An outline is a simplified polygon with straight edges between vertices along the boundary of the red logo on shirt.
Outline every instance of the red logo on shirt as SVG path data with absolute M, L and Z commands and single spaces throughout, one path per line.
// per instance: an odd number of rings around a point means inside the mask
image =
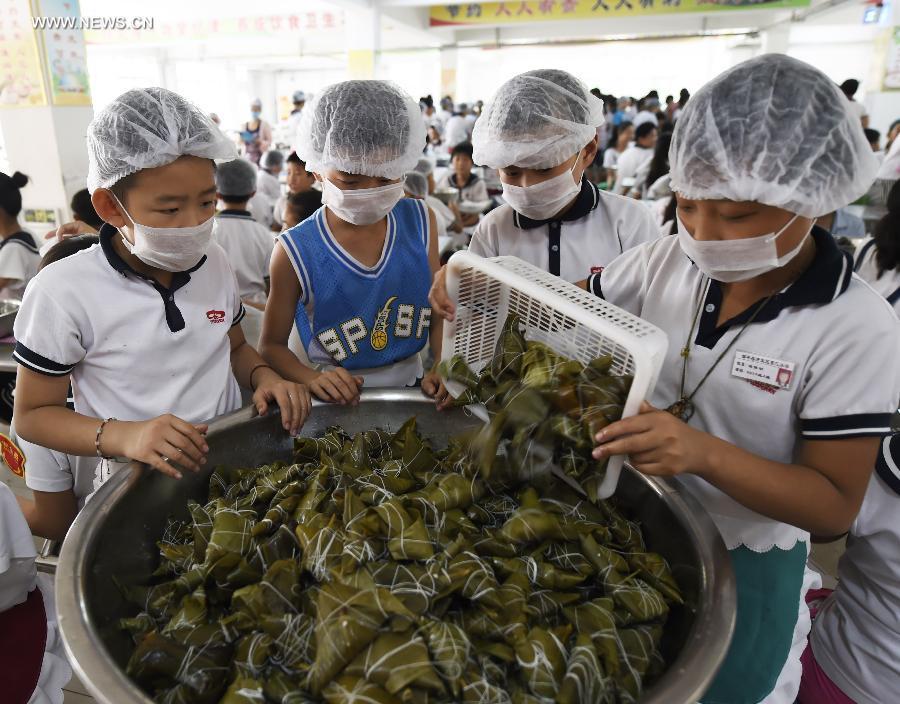
M 595 267 L 591 267 L 590 273 L 593 275 L 594 274 L 601 274 L 604 269 L 604 267 L 598 266 L 593 266 Z
M 225 312 L 220 310 L 211 310 L 206 313 L 207 317 L 211 323 L 216 324 L 225 322 Z
M 25 477 L 25 456 L 17 445 L 8 437 L 0 432 L 0 455 L 12 473 L 21 478 Z

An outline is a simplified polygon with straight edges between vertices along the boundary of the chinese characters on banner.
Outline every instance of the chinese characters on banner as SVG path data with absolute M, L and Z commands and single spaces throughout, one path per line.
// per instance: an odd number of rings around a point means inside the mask
M 47 104 L 43 78 L 35 34 L 32 28 L 29 0 L 0 0 L 0 108 L 43 106 Z
M 54 105 L 63 106 L 91 106 L 84 37 L 82 30 L 47 29 L 39 32 L 49 76 L 51 98 Z M 39 0 L 40 15 L 46 17 L 80 17 L 78 0 Z
M 158 19 L 151 30 L 144 29 L 118 32 L 86 30 L 85 37 L 88 44 L 137 43 L 163 43 L 181 41 L 203 40 L 224 37 L 284 35 L 306 31 L 320 31 L 342 30 L 344 26 L 344 17 L 342 11 L 318 10 L 285 15 L 269 15 L 233 17 L 212 17 L 190 20 Z
M 431 6 L 430 23 L 431 27 L 450 26 L 513 24 L 559 20 L 596 19 L 607 17 L 630 17 L 646 15 L 680 13 L 703 13 L 734 10 L 795 8 L 810 6 L 810 0 L 514 0 L 506 2 L 467 3 Z

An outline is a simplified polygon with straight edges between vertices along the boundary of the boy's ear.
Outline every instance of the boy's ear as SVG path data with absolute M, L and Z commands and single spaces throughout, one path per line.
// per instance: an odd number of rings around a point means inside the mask
M 105 189 L 96 189 L 90 198 L 95 210 L 100 218 L 105 222 L 117 228 L 129 226 L 129 222 L 123 216 L 115 199 L 109 190 Z
M 317 182 L 321 183 L 323 180 L 322 176 L 318 173 L 317 172 L 313 172 L 312 174 Z
M 590 166 L 598 153 L 599 145 L 599 135 L 597 135 L 582 150 L 586 165 Z

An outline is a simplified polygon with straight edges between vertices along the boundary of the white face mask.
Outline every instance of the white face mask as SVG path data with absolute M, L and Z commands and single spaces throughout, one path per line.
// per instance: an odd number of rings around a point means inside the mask
M 123 244 L 127 250 L 147 265 L 170 272 L 185 271 L 195 266 L 207 252 L 212 239 L 215 223 L 214 216 L 194 227 L 162 228 L 154 228 L 137 223 L 117 199 L 118 205 L 132 223 L 132 230 L 135 240 L 132 244 L 122 232 Z
M 571 170 L 562 173 L 546 181 L 524 187 L 503 183 L 502 187 L 504 200 L 517 212 L 533 220 L 548 220 L 565 207 L 580 190 L 581 184 L 574 180 L 574 171 L 578 164 L 577 158 Z
M 379 221 L 387 215 L 404 195 L 403 182 L 379 187 L 353 190 L 342 190 L 326 178 L 322 183 L 322 202 L 339 217 L 344 220 L 355 225 L 369 225 Z
M 688 232 L 682 221 L 677 216 L 679 243 L 683 251 L 705 275 L 714 280 L 725 283 L 745 281 L 786 265 L 798 255 L 812 228 L 808 231 L 795 248 L 782 256 L 778 256 L 776 241 L 795 221 L 799 216 L 795 215 L 788 223 L 777 232 L 755 237 L 730 240 L 700 241 L 694 239 Z

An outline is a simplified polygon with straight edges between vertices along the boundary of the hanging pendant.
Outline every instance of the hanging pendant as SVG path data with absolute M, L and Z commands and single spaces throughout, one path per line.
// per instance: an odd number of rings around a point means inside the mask
M 695 409 L 691 400 L 683 397 L 669 406 L 666 411 L 678 418 L 684 422 L 688 422 L 693 415 Z

